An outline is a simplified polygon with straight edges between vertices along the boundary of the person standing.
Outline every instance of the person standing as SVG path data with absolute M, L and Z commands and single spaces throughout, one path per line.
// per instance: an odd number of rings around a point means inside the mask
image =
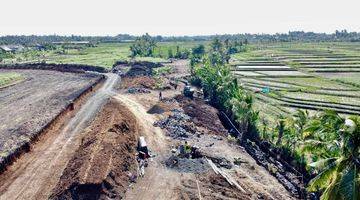
M 160 90 L 159 95 L 159 101 L 163 100 L 162 99 L 162 92 Z

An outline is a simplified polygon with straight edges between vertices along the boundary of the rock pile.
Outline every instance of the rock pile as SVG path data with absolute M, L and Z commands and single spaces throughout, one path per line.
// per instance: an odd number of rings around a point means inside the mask
M 165 161 L 165 165 L 169 168 L 176 170 L 182 173 L 200 173 L 208 171 L 210 168 L 207 161 L 202 158 L 195 159 L 181 158 L 173 155 L 168 159 Z
M 156 121 L 154 124 L 154 126 L 162 128 L 167 130 L 168 135 L 174 138 L 186 138 L 196 133 L 197 131 L 196 126 L 191 121 L 189 116 L 183 113 L 183 111 L 176 109 L 171 110 L 172 114 L 168 117 L 162 120 Z
M 150 90 L 149 90 L 145 88 L 140 88 L 132 87 L 134 88 L 129 88 L 128 91 L 128 93 L 132 94 L 139 93 L 150 93 Z

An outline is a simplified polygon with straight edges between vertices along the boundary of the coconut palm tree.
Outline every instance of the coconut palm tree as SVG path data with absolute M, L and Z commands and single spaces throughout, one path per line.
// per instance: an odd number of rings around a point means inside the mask
M 310 164 L 314 169 L 318 170 L 318 174 L 315 178 L 311 180 L 308 187 L 309 191 L 315 191 L 320 190 L 323 192 L 321 198 L 323 200 L 360 200 L 360 156 L 359 158 L 360 150 L 360 117 L 352 117 L 346 120 L 341 120 L 335 116 L 325 116 L 320 120 L 324 122 L 331 122 L 330 118 L 336 122 L 343 121 L 337 132 L 339 141 L 339 152 L 337 156 L 327 157 Z M 332 128 L 327 127 L 326 130 L 332 130 Z M 338 126 L 338 124 L 332 126 Z
M 345 121 L 339 114 L 333 111 L 326 111 L 319 113 L 311 118 L 304 128 L 303 133 L 302 151 L 305 153 L 310 153 L 312 157 L 311 161 L 316 160 L 320 158 L 326 158 L 338 156 L 340 152 L 340 145 L 339 141 L 341 140 L 339 132 Z

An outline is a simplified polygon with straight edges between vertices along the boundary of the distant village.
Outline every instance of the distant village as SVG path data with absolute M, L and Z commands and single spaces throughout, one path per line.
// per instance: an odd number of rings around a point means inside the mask
M 10 45 L 0 45 L 0 52 L 11 53 L 21 52 L 28 49 L 39 50 L 39 51 L 48 49 L 47 48 L 47 45 L 43 44 L 38 44 L 26 46 L 22 45 L 14 44 Z M 61 42 L 53 42 L 50 44 L 55 45 L 63 45 L 80 46 L 85 46 L 94 45 L 89 41 L 63 41 Z

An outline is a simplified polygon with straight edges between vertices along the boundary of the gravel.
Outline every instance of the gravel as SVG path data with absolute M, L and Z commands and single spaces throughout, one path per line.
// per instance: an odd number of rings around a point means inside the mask
M 174 109 L 171 112 L 173 113 L 168 117 L 164 119 L 155 122 L 153 126 L 159 127 L 163 129 L 166 129 L 168 135 L 174 138 L 186 138 L 196 133 L 197 131 L 195 124 L 189 119 L 191 119 L 188 115 L 184 114 L 182 110 Z
M 202 158 L 195 159 L 181 158 L 178 157 L 173 155 L 168 159 L 164 162 L 167 167 L 183 173 L 199 173 L 208 171 L 210 168 L 210 167 L 206 160 Z

